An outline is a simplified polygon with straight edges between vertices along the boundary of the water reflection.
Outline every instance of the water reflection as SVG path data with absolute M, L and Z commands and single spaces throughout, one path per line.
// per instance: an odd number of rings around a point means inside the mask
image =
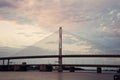
M 61 72 L 58 74 L 58 80 L 63 80 L 63 76 Z
M 114 77 L 115 73 L 102 73 L 100 74 L 88 72 L 61 72 L 63 73 L 57 72 L 0 72 L 0 80 L 113 80 L 113 75 Z

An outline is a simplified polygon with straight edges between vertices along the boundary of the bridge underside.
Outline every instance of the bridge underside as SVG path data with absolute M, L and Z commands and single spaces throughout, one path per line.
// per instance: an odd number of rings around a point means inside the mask
M 80 58 L 85 57 L 96 58 L 100 57 L 98 58 L 120 58 L 120 55 L 61 55 L 62 58 L 77 58 L 82 57 Z M 59 58 L 59 55 L 41 55 L 39 56 L 21 56 L 7 57 L 0 57 L 0 60 L 4 60 L 13 59 L 26 59 L 39 58 Z

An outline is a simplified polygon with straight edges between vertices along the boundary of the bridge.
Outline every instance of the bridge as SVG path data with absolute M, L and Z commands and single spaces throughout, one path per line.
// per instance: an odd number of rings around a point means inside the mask
M 60 26 L 59 33 L 59 55 L 39 55 L 25 56 L 16 56 L 4 57 L 0 57 L 0 60 L 3 60 L 3 66 L 4 64 L 4 60 L 8 60 L 7 66 L 8 65 L 10 65 L 10 60 L 17 59 L 29 59 L 44 58 L 58 58 L 58 64 L 50 64 L 53 66 L 59 66 L 59 71 L 62 72 L 62 66 L 73 66 L 88 67 L 98 67 L 99 70 L 101 70 L 101 67 L 109 67 L 120 68 L 120 65 L 119 64 L 115 65 L 111 64 L 113 65 L 108 64 L 110 65 L 106 64 L 63 64 L 63 58 L 120 58 L 120 55 L 116 54 L 115 55 L 113 54 L 73 54 L 75 53 L 67 55 L 63 54 L 62 53 L 62 29 Z M 42 65 L 40 64 L 26 64 L 29 65 Z M 46 65 L 48 64 L 43 64 Z
M 57 58 L 61 56 L 58 55 L 40 55 L 36 56 L 23 56 L 9 57 L 1 57 L 0 60 L 7 60 L 10 59 L 8 60 L 12 59 L 10 60 L 15 59 L 27 59 L 31 58 L 29 59 L 34 58 Z M 77 57 L 75 58 L 84 57 L 95 58 L 99 57 L 100 58 L 111 58 L 109 57 L 114 58 L 119 58 L 120 56 L 120 55 L 61 55 L 62 58 L 72 58 Z

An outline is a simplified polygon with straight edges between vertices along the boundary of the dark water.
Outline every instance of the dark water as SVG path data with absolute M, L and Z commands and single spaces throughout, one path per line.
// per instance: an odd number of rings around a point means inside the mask
M 0 80 L 114 80 L 113 77 L 115 74 L 116 73 L 104 73 L 100 74 L 93 72 L 95 73 L 91 72 L 74 72 L 76 73 L 70 72 L 65 72 L 61 73 L 55 72 L 0 72 Z

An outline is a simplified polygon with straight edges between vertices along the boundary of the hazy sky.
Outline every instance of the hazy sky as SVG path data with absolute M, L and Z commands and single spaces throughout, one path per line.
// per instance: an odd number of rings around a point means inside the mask
M 64 30 L 77 35 L 93 43 L 89 44 L 85 43 L 84 47 L 80 47 L 80 51 L 87 47 L 91 48 L 90 44 L 91 46 L 94 42 L 94 48 L 98 48 L 101 52 L 107 52 L 107 49 L 109 53 L 115 53 L 119 54 L 120 52 L 120 0 L 0 0 L 0 54 L 14 52 L 16 48 L 21 48 L 33 44 L 43 38 L 58 30 L 59 27 L 62 26 Z M 74 48 L 76 48 L 76 52 L 79 49 L 75 47 L 75 45 Z M 73 40 L 72 36 L 70 39 L 72 38 Z M 73 41 L 76 42 L 76 40 Z

